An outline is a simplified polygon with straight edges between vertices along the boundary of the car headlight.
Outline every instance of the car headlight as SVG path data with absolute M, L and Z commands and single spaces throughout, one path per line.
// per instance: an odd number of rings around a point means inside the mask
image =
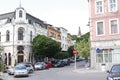
M 108 80 L 113 80 L 113 78 L 112 77 L 108 77 Z

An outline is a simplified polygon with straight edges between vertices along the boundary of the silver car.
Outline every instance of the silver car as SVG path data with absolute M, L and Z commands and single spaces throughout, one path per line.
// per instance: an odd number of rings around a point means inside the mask
M 7 72 L 9 75 L 13 75 L 14 73 L 14 66 L 13 68 L 9 68 L 7 71 Z
M 45 62 L 38 62 L 34 64 L 35 71 L 36 70 L 41 70 L 46 68 L 46 66 Z
M 28 63 L 20 63 L 17 65 L 22 65 L 26 66 L 26 67 L 29 72 L 29 73 L 33 73 L 34 72 L 34 68 L 32 64 Z
M 27 66 L 20 65 L 22 66 L 18 65 L 14 67 L 14 77 L 21 76 L 29 76 L 29 73 L 26 67 Z

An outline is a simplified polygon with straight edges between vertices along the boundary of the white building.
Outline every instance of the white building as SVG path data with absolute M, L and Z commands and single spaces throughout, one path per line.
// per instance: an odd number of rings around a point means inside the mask
M 65 28 L 61 27 L 58 29 L 60 29 L 61 35 L 61 51 L 67 51 L 68 49 L 67 34 L 67 30 Z
M 42 20 L 39 19 L 33 16 L 28 13 L 27 13 L 25 9 L 21 7 L 19 7 L 13 12 L 8 13 L 4 14 L 1 14 L 0 17 L 0 46 L 4 47 L 3 48 L 2 54 L 1 52 L 4 61 L 7 66 L 14 66 L 15 64 L 16 63 L 32 61 L 33 54 L 32 53 L 32 47 L 31 43 L 34 37 L 38 35 L 39 34 L 48 36 L 47 35 L 47 27 Z

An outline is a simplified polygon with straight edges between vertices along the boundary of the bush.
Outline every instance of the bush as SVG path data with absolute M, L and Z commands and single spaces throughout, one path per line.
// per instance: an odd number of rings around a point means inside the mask
M 3 80 L 1 77 L 0 80 Z
M 4 65 L 2 61 L 0 61 L 0 71 L 3 71 L 4 69 Z

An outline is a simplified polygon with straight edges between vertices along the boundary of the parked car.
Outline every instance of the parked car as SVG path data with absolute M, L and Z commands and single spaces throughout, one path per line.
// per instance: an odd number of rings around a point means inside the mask
M 36 62 L 34 65 L 35 70 L 41 70 L 46 68 L 46 66 L 45 62 Z
M 14 77 L 21 76 L 29 76 L 29 72 L 26 67 L 27 66 L 22 65 L 18 65 L 14 67 Z
M 34 68 L 32 64 L 30 63 L 20 63 L 17 65 L 25 65 L 27 69 L 29 72 L 29 73 L 33 73 L 34 72 Z
M 52 67 L 52 63 L 46 62 L 46 68 L 48 68 Z
M 70 59 L 63 59 L 62 62 L 63 60 L 65 65 L 70 65 Z
M 9 75 L 14 75 L 14 67 L 10 68 L 7 70 L 7 72 Z
M 120 64 L 115 64 L 117 65 L 113 65 L 110 70 L 107 71 L 108 75 L 107 78 L 107 80 L 120 80 Z
M 53 63 L 53 67 L 64 67 L 65 65 L 64 61 L 60 60 L 58 61 Z

